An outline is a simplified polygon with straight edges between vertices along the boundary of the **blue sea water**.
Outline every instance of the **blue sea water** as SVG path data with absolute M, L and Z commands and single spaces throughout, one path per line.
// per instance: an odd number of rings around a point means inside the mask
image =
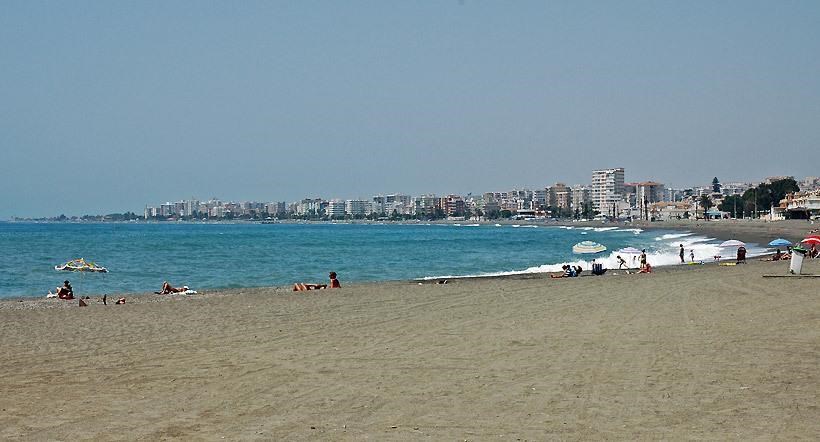
M 272 224 L 100 223 L 0 223 L 0 297 L 42 296 L 66 279 L 71 280 L 77 294 L 144 292 L 159 290 L 165 280 L 176 286 L 187 285 L 196 290 L 207 289 L 289 285 L 297 281 L 324 282 L 329 271 L 337 271 L 342 283 L 425 278 L 529 273 L 559 270 L 562 263 L 592 259 L 571 253 L 572 244 L 592 239 L 605 245 L 610 249 L 597 257 L 611 267 L 615 264 L 613 251 L 628 246 L 647 249 L 654 263 L 659 265 L 676 263 L 678 242 L 686 242 L 687 250 L 697 248 L 700 259 L 715 253 L 717 241 L 684 233 L 615 228 L 564 228 L 542 225 L 534 226 L 447 224 Z M 53 267 L 79 256 L 109 268 L 107 274 L 58 272 Z

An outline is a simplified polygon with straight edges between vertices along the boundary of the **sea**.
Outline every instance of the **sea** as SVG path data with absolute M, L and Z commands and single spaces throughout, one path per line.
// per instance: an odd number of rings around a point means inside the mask
M 259 224 L 243 223 L 54 223 L 0 222 L 0 298 L 43 296 L 69 279 L 77 295 L 114 293 L 142 293 L 160 290 L 164 280 L 175 286 L 187 285 L 193 290 L 278 286 L 288 286 L 296 282 L 325 282 L 329 271 L 336 271 L 342 283 L 399 280 L 420 280 L 556 272 L 566 263 L 589 269 L 592 258 L 610 268 L 617 268 L 617 250 L 627 247 L 646 249 L 649 262 L 655 266 L 678 265 L 679 243 L 684 245 L 688 262 L 690 250 L 694 250 L 697 261 L 711 261 L 716 254 L 732 255 L 717 246 L 723 240 L 685 232 L 605 226 L 595 227 L 560 226 L 545 224 L 482 224 L 460 223 L 439 224 L 293 223 Z M 55 270 L 55 266 L 80 257 L 108 268 L 108 273 L 67 272 Z M 572 245 L 585 240 L 602 243 L 609 250 L 595 255 L 579 255 L 572 252 Z M 747 247 L 750 256 L 766 252 L 764 248 L 750 243 Z M 637 266 L 635 255 L 625 255 L 625 259 Z

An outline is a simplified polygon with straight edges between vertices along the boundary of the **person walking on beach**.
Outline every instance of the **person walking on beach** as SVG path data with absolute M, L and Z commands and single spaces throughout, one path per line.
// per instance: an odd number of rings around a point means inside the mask
M 680 245 L 680 249 L 679 254 L 680 260 L 682 264 L 686 262 L 685 261 L 684 257 L 685 253 L 684 247 L 681 243 Z
M 619 264 L 619 270 L 624 268 L 628 268 L 627 264 L 625 259 L 624 259 L 619 255 L 617 255 L 616 258 L 618 260 Z

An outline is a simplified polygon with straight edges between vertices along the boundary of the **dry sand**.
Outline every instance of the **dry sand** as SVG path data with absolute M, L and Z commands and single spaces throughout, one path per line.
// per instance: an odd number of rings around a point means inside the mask
M 0 440 L 149 440 L 170 439 L 193 440 L 337 440 L 774 439 L 819 439 L 820 278 L 762 278 L 765 273 L 785 274 L 787 262 L 754 262 L 744 266 L 679 266 L 648 275 L 612 275 L 555 280 L 543 276 L 453 281 L 446 285 L 403 282 L 346 286 L 340 290 L 295 293 L 282 289 L 238 290 L 181 297 L 133 296 L 125 306 L 102 305 L 94 299 L 87 309 L 59 299 L 0 303 Z M 809 271 L 820 273 L 819 259 L 807 265 Z

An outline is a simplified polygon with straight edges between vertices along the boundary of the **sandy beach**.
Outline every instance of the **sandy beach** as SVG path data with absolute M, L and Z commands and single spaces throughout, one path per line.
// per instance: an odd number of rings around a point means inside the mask
M 786 274 L 787 262 L 753 262 L 738 266 L 674 266 L 650 275 L 630 275 L 611 270 L 606 276 L 551 280 L 544 275 L 458 280 L 443 284 L 408 282 L 346 285 L 340 290 L 295 293 L 283 288 L 234 290 L 187 296 L 130 296 L 126 305 L 102 305 L 96 297 L 86 309 L 66 301 L 36 299 L 0 302 L 0 410 L 0 440 L 249 440 L 389 440 L 790 439 L 817 439 L 820 433 L 818 364 L 820 360 L 820 278 L 762 278 L 764 274 Z M 805 272 L 820 274 L 819 260 L 807 263 Z

